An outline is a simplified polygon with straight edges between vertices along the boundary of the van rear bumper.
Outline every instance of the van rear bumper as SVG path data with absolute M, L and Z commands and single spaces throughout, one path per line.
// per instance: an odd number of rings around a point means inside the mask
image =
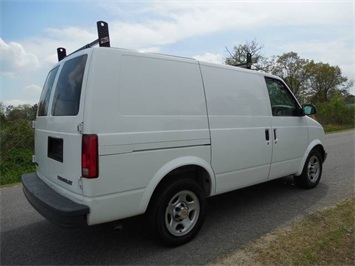
M 23 174 L 22 178 L 23 190 L 26 197 L 32 206 L 44 217 L 51 222 L 59 226 L 70 228 L 83 226 L 87 225 L 86 216 L 90 211 L 89 207 L 85 205 L 82 205 L 72 201 L 56 192 L 40 179 L 36 173 Z

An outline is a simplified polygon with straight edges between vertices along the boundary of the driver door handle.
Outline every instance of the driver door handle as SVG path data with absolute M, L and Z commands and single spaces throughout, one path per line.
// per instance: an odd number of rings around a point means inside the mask
M 265 129 L 265 139 L 268 146 L 270 143 L 270 134 L 269 129 Z

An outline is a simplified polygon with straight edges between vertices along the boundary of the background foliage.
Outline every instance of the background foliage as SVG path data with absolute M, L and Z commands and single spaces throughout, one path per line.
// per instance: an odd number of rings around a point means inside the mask
M 0 117 L 1 121 L 0 142 L 0 166 L 1 172 L 0 185 L 19 182 L 22 174 L 35 171 L 35 167 L 32 161 L 32 156 L 34 153 L 34 131 L 32 128 L 32 121 L 35 120 L 37 105 L 32 106 L 28 105 L 22 105 L 17 107 L 11 106 L 6 107 L 2 104 L 0 104 Z
M 251 52 L 253 65 L 252 69 L 271 73 L 282 78 L 294 93 L 300 103 L 313 103 L 317 108 L 318 113 L 315 117 L 324 127 L 328 131 L 349 128 L 354 128 L 355 120 L 355 96 L 349 93 L 349 89 L 354 85 L 354 81 L 343 76 L 341 70 L 338 66 L 332 66 L 327 63 L 317 62 L 313 60 L 301 58 L 296 52 L 290 52 L 268 58 L 264 57 L 261 53 L 263 46 L 254 41 L 238 45 L 233 48 L 233 53 L 226 48 L 229 56 L 225 61 L 226 64 L 235 65 L 246 63 L 246 54 Z

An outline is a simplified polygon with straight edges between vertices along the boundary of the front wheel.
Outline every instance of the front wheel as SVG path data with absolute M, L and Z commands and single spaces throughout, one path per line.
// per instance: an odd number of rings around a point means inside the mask
M 307 188 L 307 189 L 314 188 L 319 183 L 322 173 L 322 158 L 320 154 L 317 150 L 312 150 L 308 156 L 304 166 L 302 174 L 300 176 L 296 176 L 294 177 L 295 183 L 298 187 Z
M 164 187 L 155 199 L 150 215 L 152 224 L 160 240 L 165 244 L 173 246 L 181 245 L 189 241 L 196 236 L 202 225 L 204 219 L 206 206 L 206 197 L 204 191 L 194 180 L 186 179 L 181 179 L 169 184 Z

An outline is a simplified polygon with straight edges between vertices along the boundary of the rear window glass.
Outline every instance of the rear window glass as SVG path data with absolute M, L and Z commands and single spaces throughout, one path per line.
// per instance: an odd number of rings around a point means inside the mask
M 38 112 L 38 116 L 47 116 L 48 112 L 48 109 L 49 101 L 52 89 L 56 75 L 58 71 L 59 66 L 50 71 L 44 84 L 40 99 L 39 103 Z
M 63 67 L 60 73 L 55 90 L 55 93 L 53 98 L 52 111 L 52 116 L 74 116 L 78 114 L 80 105 L 80 98 L 83 79 L 85 67 L 87 59 L 87 55 L 82 55 L 66 62 Z

